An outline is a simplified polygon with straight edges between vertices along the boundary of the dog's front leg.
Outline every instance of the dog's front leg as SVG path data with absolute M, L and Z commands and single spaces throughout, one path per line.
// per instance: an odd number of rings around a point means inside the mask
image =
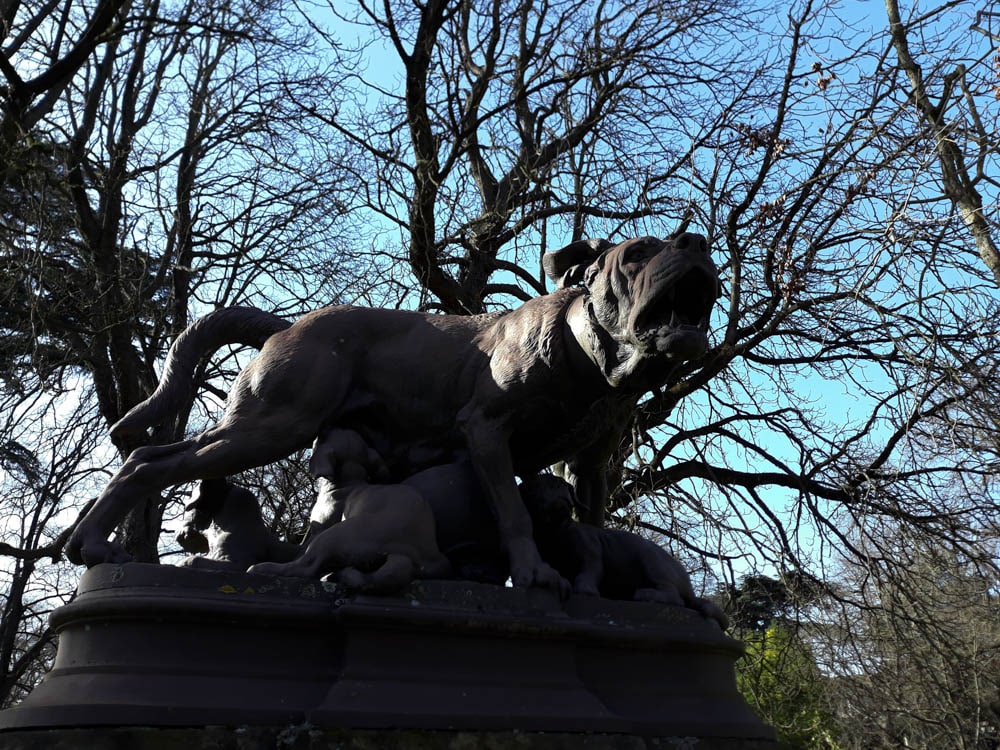
M 516 587 L 540 586 L 551 589 L 564 598 L 570 591 L 570 585 L 559 573 L 542 560 L 533 538 L 531 520 L 517 489 L 509 448 L 509 437 L 501 425 L 486 419 L 478 412 L 459 414 L 459 422 L 465 434 L 472 462 L 479 480 L 489 495 L 496 519 L 501 540 L 508 554 L 512 581 Z
M 579 504 L 577 511 L 582 522 L 599 528 L 604 526 L 605 505 L 608 497 L 608 490 L 605 472 L 606 460 L 602 462 L 593 460 L 582 464 L 574 462 L 567 462 L 568 471 L 565 477 L 574 488 Z
M 607 466 L 621 440 L 622 431 L 627 423 L 627 412 L 623 409 L 619 409 L 612 413 L 613 418 L 604 432 L 597 435 L 592 443 L 564 462 L 563 478 L 573 486 L 578 504 L 577 509 L 578 518 L 586 524 L 600 528 L 604 526 L 605 514 L 608 497 Z
M 573 582 L 573 589 L 574 593 L 590 596 L 600 596 L 600 584 L 604 576 L 604 566 L 603 553 L 599 537 L 600 530 L 569 520 L 567 522 L 570 532 L 566 537 L 568 542 L 575 547 L 576 554 L 580 562 L 579 570 Z

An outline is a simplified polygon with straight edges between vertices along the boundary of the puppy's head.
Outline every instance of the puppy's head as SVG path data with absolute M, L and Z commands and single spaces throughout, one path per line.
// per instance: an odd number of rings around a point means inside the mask
M 205 530 L 222 509 L 232 488 L 227 479 L 217 478 L 201 480 L 198 484 L 185 508 L 185 524 L 193 529 Z
M 310 463 L 310 473 L 315 477 L 327 477 L 335 480 L 343 478 L 357 479 L 366 478 L 376 481 L 385 481 L 388 476 L 388 471 L 380 455 L 370 447 L 360 434 L 352 430 L 330 429 L 323 433 L 314 441 Z
M 519 487 L 522 498 L 537 530 L 555 529 L 572 520 L 574 504 L 576 504 L 575 491 L 569 483 L 559 477 L 549 474 L 541 474 L 526 478 Z
M 203 554 L 209 552 L 209 543 L 205 531 L 222 509 L 231 487 L 225 479 L 210 479 L 200 481 L 185 508 L 184 523 L 176 535 L 176 540 L 185 551 L 194 554 Z

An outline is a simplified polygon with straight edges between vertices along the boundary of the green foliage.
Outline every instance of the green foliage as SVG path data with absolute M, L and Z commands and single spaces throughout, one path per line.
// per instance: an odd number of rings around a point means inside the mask
M 814 750 L 839 748 L 834 739 L 836 732 L 833 717 L 825 708 L 824 681 L 808 646 L 787 626 L 773 622 L 767 629 L 744 634 L 747 655 L 737 663 L 737 685 L 742 694 L 761 718 L 775 729 L 779 741 L 789 748 L 797 750 Z

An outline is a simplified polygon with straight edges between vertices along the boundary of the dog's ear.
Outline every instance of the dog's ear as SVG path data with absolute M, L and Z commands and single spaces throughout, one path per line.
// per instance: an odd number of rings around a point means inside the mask
M 582 280 L 585 270 L 608 248 L 614 245 L 607 240 L 603 239 L 578 240 L 558 250 L 544 253 L 542 260 L 544 272 L 560 289 L 577 284 Z
M 581 272 L 581 279 L 584 286 L 589 290 L 593 284 L 597 275 L 603 268 L 605 264 L 606 255 L 602 253 L 591 263 L 583 268 Z

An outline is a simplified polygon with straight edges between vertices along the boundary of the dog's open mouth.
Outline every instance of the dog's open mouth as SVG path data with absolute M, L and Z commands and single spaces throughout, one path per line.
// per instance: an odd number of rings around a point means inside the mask
M 653 346 L 658 352 L 686 358 L 700 356 L 708 347 L 707 332 L 709 317 L 717 295 L 718 284 L 716 276 L 706 268 L 694 265 L 680 274 L 670 283 L 664 284 L 654 299 L 636 315 L 634 328 L 638 342 L 645 347 Z

